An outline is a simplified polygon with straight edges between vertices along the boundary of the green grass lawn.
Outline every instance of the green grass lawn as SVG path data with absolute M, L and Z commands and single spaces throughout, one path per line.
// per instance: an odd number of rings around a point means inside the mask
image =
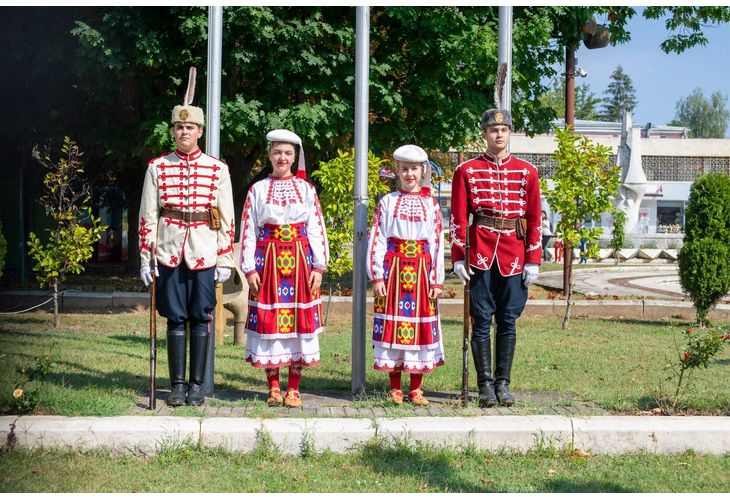
M 730 456 L 718 457 L 686 453 L 675 457 L 640 454 L 616 456 L 583 456 L 579 453 L 549 449 L 537 450 L 526 454 L 481 452 L 472 448 L 440 449 L 405 442 L 389 443 L 374 441 L 347 454 L 320 453 L 286 457 L 264 447 L 247 454 L 238 454 L 212 449 L 199 450 L 191 446 L 168 449 L 153 457 L 128 456 L 114 457 L 102 452 L 74 453 L 55 451 L 14 451 L 0 454 L 0 469 L 4 472 L 0 481 L 0 492 L 397 492 L 727 492 L 729 487 L 727 472 L 730 468 Z
M 149 353 L 147 313 L 92 314 L 64 314 L 59 330 L 53 330 L 51 314 L 0 315 L 0 412 L 7 414 L 19 367 L 33 367 L 38 357 L 50 353 L 58 357 L 58 365 L 48 378 L 43 390 L 40 412 L 64 415 L 122 415 L 128 413 L 138 397 L 147 394 Z M 680 340 L 685 324 L 678 320 L 667 321 L 572 319 L 569 331 L 560 330 L 561 318 L 523 318 L 519 321 L 517 350 L 512 375 L 512 389 L 518 391 L 554 391 L 573 394 L 578 400 L 594 403 L 609 411 L 630 412 L 655 407 L 653 398 L 666 375 L 665 366 L 675 354 L 674 338 Z M 331 317 L 325 333 L 320 338 L 322 361 L 320 366 L 305 370 L 302 389 L 351 390 L 351 317 L 344 315 Z M 730 349 L 726 351 L 694 377 L 695 388 L 686 398 L 687 410 L 706 414 L 730 414 L 730 386 L 726 383 Z M 232 345 L 230 319 L 226 343 L 216 349 L 215 390 L 265 390 L 265 379 L 262 370 L 255 369 L 243 361 L 244 347 Z M 443 317 L 446 364 L 424 378 L 424 389 L 457 393 L 461 382 L 461 319 L 453 317 Z M 164 319 L 158 322 L 158 388 L 168 388 Z M 367 348 L 366 384 L 369 391 L 387 391 L 387 376 L 372 370 L 372 350 Z M 472 367 L 470 375 L 473 390 L 476 378 Z

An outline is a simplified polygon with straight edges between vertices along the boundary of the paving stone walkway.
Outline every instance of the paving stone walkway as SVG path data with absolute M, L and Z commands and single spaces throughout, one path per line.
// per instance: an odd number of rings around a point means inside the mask
M 157 406 L 154 411 L 148 409 L 148 397 L 140 397 L 129 411 L 130 415 L 188 416 L 197 415 L 208 417 L 239 417 L 268 418 L 291 417 L 295 418 L 316 417 L 362 418 L 424 416 L 476 416 L 555 415 L 570 416 L 577 415 L 590 416 L 609 415 L 607 411 L 589 402 L 581 401 L 571 393 L 545 392 L 513 392 L 518 401 L 516 405 L 509 407 L 499 405 L 491 408 L 479 408 L 476 402 L 477 392 L 471 392 L 469 405 L 465 408 L 460 405 L 456 393 L 434 392 L 425 391 L 425 395 L 430 402 L 428 407 L 414 407 L 406 401 L 398 407 L 387 400 L 387 394 L 371 392 L 363 396 L 356 396 L 346 391 L 301 391 L 303 408 L 268 407 L 265 402 L 268 393 L 253 391 L 217 391 L 214 397 L 208 397 L 204 405 L 196 408 L 185 406 L 173 408 L 165 405 L 168 390 L 158 390 Z

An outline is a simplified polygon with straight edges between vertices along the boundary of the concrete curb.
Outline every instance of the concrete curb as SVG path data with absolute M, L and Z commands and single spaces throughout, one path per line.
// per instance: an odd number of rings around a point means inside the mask
M 701 417 L 607 416 L 585 417 L 537 416 L 426 417 L 358 419 L 336 418 L 298 418 L 276 419 L 167 417 L 137 416 L 108 417 L 0 416 L 0 436 L 4 448 L 21 449 L 58 449 L 81 450 L 102 449 L 117 454 L 134 453 L 155 454 L 168 447 L 190 444 L 239 452 L 251 452 L 261 441 L 267 441 L 286 454 L 295 454 L 304 449 L 327 450 L 338 453 L 345 452 L 372 439 L 383 439 L 389 442 L 417 442 L 435 446 L 456 448 L 468 446 L 490 451 L 511 450 L 522 452 L 537 448 L 550 447 L 561 449 L 574 447 L 596 454 L 621 454 L 639 452 L 667 455 L 693 450 L 698 453 L 720 455 L 730 453 L 730 417 Z

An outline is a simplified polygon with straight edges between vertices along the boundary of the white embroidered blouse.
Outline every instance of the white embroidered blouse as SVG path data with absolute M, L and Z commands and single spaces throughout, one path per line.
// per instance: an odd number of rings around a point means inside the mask
M 307 236 L 313 256 L 313 268 L 322 273 L 326 267 L 329 257 L 328 242 L 320 203 L 314 188 L 308 181 L 292 176 L 282 177 L 271 176 L 254 184 L 249 192 L 244 205 L 241 224 L 241 269 L 247 277 L 255 271 L 255 251 L 260 229 L 266 224 L 291 224 L 304 223 L 307 231 Z
M 387 239 L 391 237 L 407 240 L 424 240 L 428 242 L 432 265 L 429 274 L 430 285 L 442 288 L 444 279 L 444 236 L 442 216 L 438 202 L 430 196 L 425 196 L 420 193 L 409 193 L 402 191 L 396 191 L 384 196 L 380 201 L 374 216 L 369 235 L 368 248 L 368 265 L 367 270 L 369 279 L 374 282 L 383 281 L 384 273 L 383 263 L 387 247 Z

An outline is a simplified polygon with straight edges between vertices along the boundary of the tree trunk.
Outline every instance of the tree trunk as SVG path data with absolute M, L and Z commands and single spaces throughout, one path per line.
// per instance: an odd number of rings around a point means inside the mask
M 571 271 L 568 283 L 567 304 L 564 319 L 562 325 L 562 329 L 565 330 L 567 329 L 570 317 L 572 306 L 573 280 L 573 275 Z
M 54 322 L 53 326 L 57 329 L 60 325 L 60 317 L 58 307 L 58 282 L 54 280 L 53 285 L 53 300 L 54 318 Z

